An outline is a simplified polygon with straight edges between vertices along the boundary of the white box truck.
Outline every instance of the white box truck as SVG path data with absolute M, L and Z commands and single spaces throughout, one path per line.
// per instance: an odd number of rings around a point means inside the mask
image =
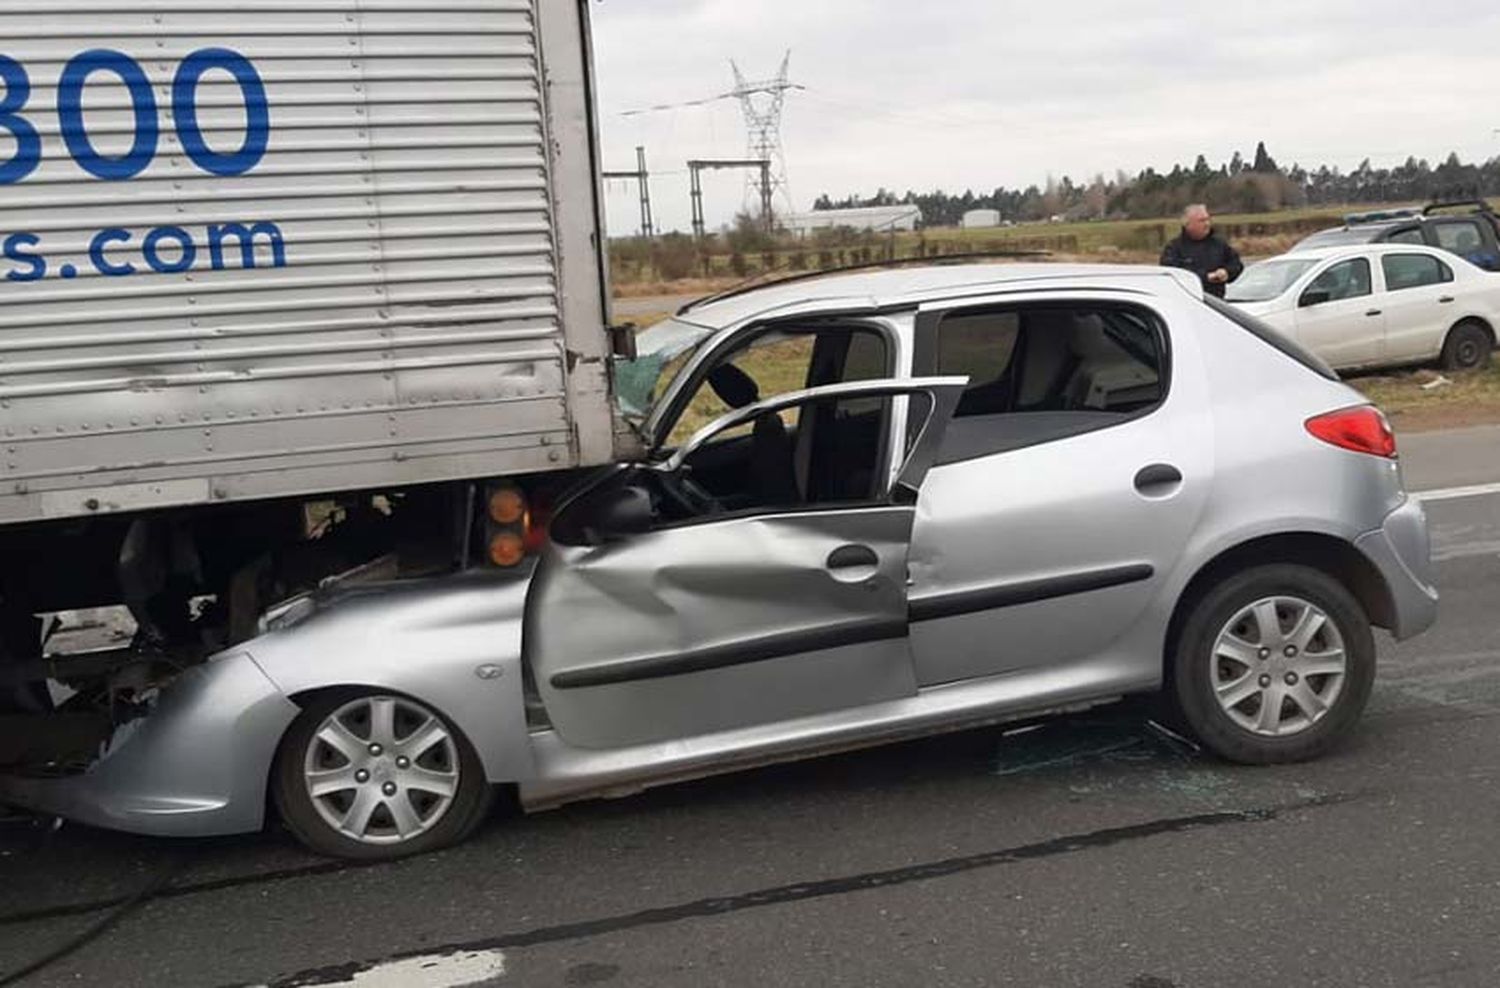
M 406 573 L 513 563 L 524 547 L 530 503 L 558 473 L 611 460 L 616 432 L 610 397 L 608 308 L 586 0 L 55 0 L 0 8 L 0 715 L 0 766 L 83 749 L 112 708 L 149 689 L 156 676 L 251 634 L 268 604 L 352 569 Z

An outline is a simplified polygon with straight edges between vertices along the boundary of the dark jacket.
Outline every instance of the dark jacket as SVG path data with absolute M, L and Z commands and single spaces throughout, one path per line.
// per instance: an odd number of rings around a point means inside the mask
M 1160 265 L 1188 270 L 1197 274 L 1205 289 L 1210 294 L 1222 298 L 1225 294 L 1226 283 L 1211 284 L 1205 280 L 1207 274 L 1223 267 L 1228 273 L 1230 282 L 1236 280 L 1243 271 L 1243 264 L 1235 249 L 1212 232 L 1201 240 L 1193 240 L 1184 232 L 1165 246 L 1161 256 Z

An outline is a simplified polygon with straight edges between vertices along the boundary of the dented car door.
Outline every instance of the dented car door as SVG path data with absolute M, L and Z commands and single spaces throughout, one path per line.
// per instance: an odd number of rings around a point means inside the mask
M 555 539 L 541 560 L 528 598 L 525 643 L 528 666 L 554 729 L 571 745 L 610 748 L 705 735 L 911 696 L 917 689 L 907 637 L 906 562 L 918 488 L 963 384 L 961 380 L 848 383 L 786 395 L 731 414 L 701 432 L 666 464 L 648 469 L 667 478 L 683 472 L 694 451 L 719 433 L 762 417 L 826 400 L 890 399 L 903 412 L 884 419 L 882 464 L 870 497 L 853 502 L 782 505 L 691 517 L 634 534 L 569 545 Z M 589 510 L 582 494 L 560 509 L 558 531 L 571 528 L 567 514 Z M 918 424 L 908 428 L 901 422 L 909 411 Z

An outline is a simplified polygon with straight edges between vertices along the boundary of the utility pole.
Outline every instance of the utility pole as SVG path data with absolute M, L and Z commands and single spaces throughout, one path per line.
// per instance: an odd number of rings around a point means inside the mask
M 692 217 L 692 227 L 695 238 L 701 239 L 706 236 L 706 227 L 701 180 L 701 172 L 705 170 L 744 169 L 758 173 L 761 205 L 761 215 L 769 233 L 774 229 L 774 215 L 772 211 L 771 160 L 762 159 L 703 159 L 689 160 L 687 164 L 690 174 Z
M 605 171 L 602 177 L 606 179 L 635 179 L 638 185 L 640 204 L 640 235 L 648 239 L 654 236 L 654 225 L 645 149 L 642 145 L 636 148 L 637 154 L 637 169 L 633 171 Z
M 649 176 L 647 169 L 646 155 L 644 146 L 636 146 L 639 178 L 643 237 L 650 238 L 654 236 L 654 221 L 650 197 Z

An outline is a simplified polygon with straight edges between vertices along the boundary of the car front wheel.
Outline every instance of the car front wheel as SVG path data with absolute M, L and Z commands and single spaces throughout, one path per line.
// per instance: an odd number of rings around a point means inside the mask
M 370 691 L 342 691 L 315 697 L 289 729 L 279 750 L 273 778 L 273 795 L 284 822 L 302 842 L 317 852 L 338 857 L 366 860 L 388 859 L 433 850 L 462 840 L 485 818 L 493 792 L 469 743 L 440 713 L 411 698 Z
M 1367 703 L 1375 674 L 1375 648 L 1369 620 L 1358 600 L 1334 578 L 1314 569 L 1290 564 L 1254 568 L 1223 581 L 1196 603 L 1184 625 L 1173 671 L 1174 695 L 1188 725 L 1211 751 L 1231 761 L 1256 764 L 1302 761 L 1322 754 L 1350 732 Z

